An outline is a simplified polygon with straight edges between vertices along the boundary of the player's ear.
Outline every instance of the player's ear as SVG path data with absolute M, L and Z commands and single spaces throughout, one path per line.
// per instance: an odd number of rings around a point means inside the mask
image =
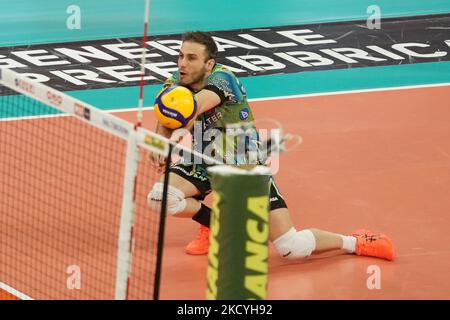
M 215 59 L 211 59 L 213 58 L 209 59 L 206 63 L 207 71 L 209 72 L 213 70 L 211 69 L 213 69 L 216 62 Z

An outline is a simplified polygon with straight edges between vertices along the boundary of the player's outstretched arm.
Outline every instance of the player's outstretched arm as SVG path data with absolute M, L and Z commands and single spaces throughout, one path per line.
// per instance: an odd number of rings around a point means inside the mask
M 195 96 L 197 103 L 197 110 L 196 115 L 193 117 L 196 118 L 205 112 L 215 107 L 221 103 L 221 99 L 218 94 L 210 90 L 204 89 L 199 91 Z M 190 132 L 194 124 L 194 122 L 183 128 L 177 130 L 173 130 L 168 128 L 164 126 L 157 120 L 155 132 L 163 136 L 172 140 L 177 143 L 181 140 L 184 135 L 179 132 Z M 162 167 L 164 163 L 164 158 L 153 153 L 150 157 L 153 164 Z
M 210 90 L 206 89 L 203 89 L 196 94 L 195 95 L 198 106 L 197 116 L 217 106 L 221 103 L 221 99 L 218 94 Z
M 167 138 L 170 138 L 172 134 L 173 130 L 170 129 L 164 126 L 158 121 L 156 121 L 156 127 L 155 132 L 158 134 Z
M 210 90 L 206 89 L 202 89 L 202 90 L 195 94 L 195 96 L 197 103 L 197 112 L 194 118 L 196 118 L 202 114 L 203 113 L 208 111 L 217 106 L 221 103 L 221 99 L 218 94 Z M 183 129 L 185 129 L 190 132 L 194 124 L 194 122 L 193 122 Z

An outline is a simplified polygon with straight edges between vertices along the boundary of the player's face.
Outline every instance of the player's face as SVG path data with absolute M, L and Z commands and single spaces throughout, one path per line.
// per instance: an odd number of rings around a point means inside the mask
M 184 41 L 180 49 L 178 61 L 179 76 L 180 84 L 184 86 L 198 86 L 202 87 L 205 79 L 207 75 L 211 70 L 214 63 L 214 59 L 207 59 L 206 51 L 204 45 L 194 42 L 188 41 Z

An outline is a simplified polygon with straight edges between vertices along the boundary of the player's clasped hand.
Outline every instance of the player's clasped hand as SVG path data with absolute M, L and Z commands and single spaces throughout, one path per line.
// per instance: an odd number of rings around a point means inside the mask
M 166 160 L 164 155 L 158 154 L 159 153 L 150 152 L 149 156 L 150 162 L 151 160 L 152 165 L 156 166 L 158 171 L 162 172 L 165 166 Z M 181 130 L 174 130 L 171 135 L 170 140 L 174 146 L 175 145 L 178 144 L 183 138 L 186 133 L 185 131 Z
M 152 152 L 149 154 L 149 158 L 152 164 L 152 165 L 156 166 L 158 171 L 163 171 L 163 170 L 165 166 L 165 158 L 163 155 Z

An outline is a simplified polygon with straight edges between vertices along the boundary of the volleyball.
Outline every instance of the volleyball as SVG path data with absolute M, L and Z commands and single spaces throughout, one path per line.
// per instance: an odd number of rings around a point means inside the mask
M 161 91 L 156 97 L 155 102 L 154 109 L 159 122 L 164 126 L 170 129 L 175 129 L 187 126 L 193 121 L 197 110 L 197 103 L 194 95 L 188 88 L 181 86 L 169 86 Z

